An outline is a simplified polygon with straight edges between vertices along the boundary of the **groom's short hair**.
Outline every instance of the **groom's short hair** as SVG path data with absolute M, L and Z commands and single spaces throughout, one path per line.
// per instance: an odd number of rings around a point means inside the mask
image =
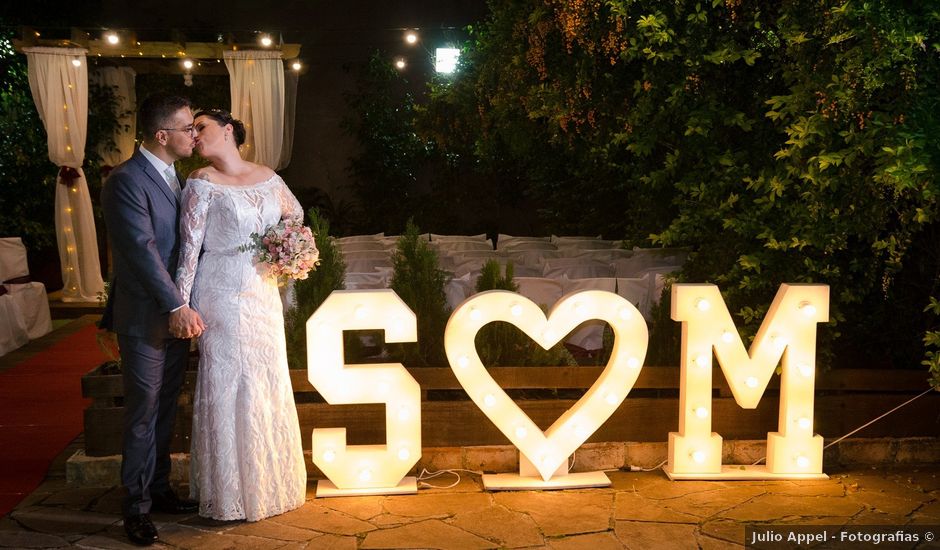
M 158 130 L 166 128 L 169 121 L 179 109 L 191 107 L 191 102 L 185 97 L 174 95 L 158 93 L 147 97 L 140 105 L 138 111 L 139 123 L 144 139 L 151 139 Z

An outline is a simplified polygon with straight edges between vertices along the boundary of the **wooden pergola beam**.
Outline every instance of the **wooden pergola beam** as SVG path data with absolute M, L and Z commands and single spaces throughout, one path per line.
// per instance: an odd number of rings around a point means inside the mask
M 187 42 L 182 34 L 176 33 L 174 41 L 137 41 L 133 31 L 120 31 L 121 42 L 112 45 L 103 39 L 91 39 L 89 33 L 77 28 L 72 28 L 70 39 L 51 39 L 43 38 L 33 29 L 24 27 L 21 34 L 22 38 L 13 40 L 15 50 L 21 53 L 24 47 L 42 46 L 51 47 L 80 47 L 88 50 L 88 57 L 136 59 L 190 59 L 203 62 L 223 59 L 223 53 L 227 51 L 250 50 L 281 51 L 284 61 L 295 59 L 300 55 L 301 44 L 274 43 L 270 48 L 260 48 L 254 45 L 241 45 L 233 43 L 211 42 Z

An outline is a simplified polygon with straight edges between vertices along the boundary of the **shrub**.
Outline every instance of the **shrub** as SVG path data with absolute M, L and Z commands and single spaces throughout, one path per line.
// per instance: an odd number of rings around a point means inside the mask
M 394 354 L 400 356 L 403 363 L 410 367 L 443 366 L 447 364 L 443 346 L 444 331 L 450 312 L 446 302 L 444 288 L 448 280 L 447 273 L 438 268 L 438 254 L 429 247 L 428 243 L 420 238 L 420 230 L 409 218 L 405 231 L 399 239 L 393 259 L 394 270 L 390 286 L 417 316 L 417 328 L 418 342 L 393 346 Z
M 495 322 L 483 326 L 476 336 L 475 344 L 483 364 L 487 366 L 551 366 L 564 365 L 577 366 L 577 362 L 561 342 L 546 350 L 513 325 L 505 322 Z M 513 263 L 507 263 L 504 276 L 500 272 L 500 264 L 494 260 L 489 260 L 483 267 L 476 285 L 477 293 L 492 290 L 504 290 L 515 292 L 519 289 L 513 281 Z M 544 311 L 546 306 L 540 304 Z
M 309 224 L 315 236 L 315 240 L 319 253 L 319 264 L 316 270 L 310 273 L 308 279 L 295 281 L 295 301 L 285 315 L 285 332 L 289 367 L 293 369 L 303 369 L 307 368 L 306 353 L 306 321 L 334 290 L 344 289 L 345 265 L 341 254 L 337 249 L 329 234 L 330 228 L 329 220 L 321 216 L 318 209 L 313 208 L 308 211 Z

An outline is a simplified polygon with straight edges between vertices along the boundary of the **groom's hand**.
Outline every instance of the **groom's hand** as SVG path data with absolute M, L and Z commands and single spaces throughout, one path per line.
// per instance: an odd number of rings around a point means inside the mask
M 169 314 L 169 329 L 171 334 L 178 338 L 189 338 L 198 337 L 205 329 L 205 325 L 199 314 L 187 305 L 185 305 L 179 309 Z

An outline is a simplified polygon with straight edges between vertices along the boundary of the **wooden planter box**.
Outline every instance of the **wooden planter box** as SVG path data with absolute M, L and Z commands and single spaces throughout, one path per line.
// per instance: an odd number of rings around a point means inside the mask
M 816 379 L 815 431 L 828 439 L 840 437 L 928 388 L 924 371 L 853 369 L 820 373 Z M 467 396 L 449 368 L 408 369 L 422 388 L 422 446 L 429 447 L 503 445 L 509 442 Z M 588 441 L 666 441 L 668 432 L 678 430 L 678 367 L 643 367 L 636 385 L 612 417 Z M 603 367 L 496 367 L 487 369 L 503 389 L 526 394 L 515 401 L 544 430 L 577 401 L 577 392 L 592 385 Z M 310 433 L 313 428 L 347 427 L 349 444 L 385 443 L 384 405 L 326 405 L 307 380 L 306 371 L 292 369 L 291 374 L 304 446 L 309 446 Z M 121 454 L 122 399 L 123 389 L 121 375 L 103 375 L 100 366 L 82 377 L 83 396 L 93 399 L 84 416 L 86 454 L 93 457 Z M 756 410 L 743 410 L 736 404 L 720 371 L 715 371 L 713 391 L 713 430 L 728 440 L 765 439 L 767 432 L 777 430 L 779 377 L 775 377 Z M 940 393 L 931 393 L 857 433 L 854 437 L 889 437 L 940 436 Z M 181 397 L 172 452 L 188 452 L 196 372 L 194 363 L 187 373 Z

